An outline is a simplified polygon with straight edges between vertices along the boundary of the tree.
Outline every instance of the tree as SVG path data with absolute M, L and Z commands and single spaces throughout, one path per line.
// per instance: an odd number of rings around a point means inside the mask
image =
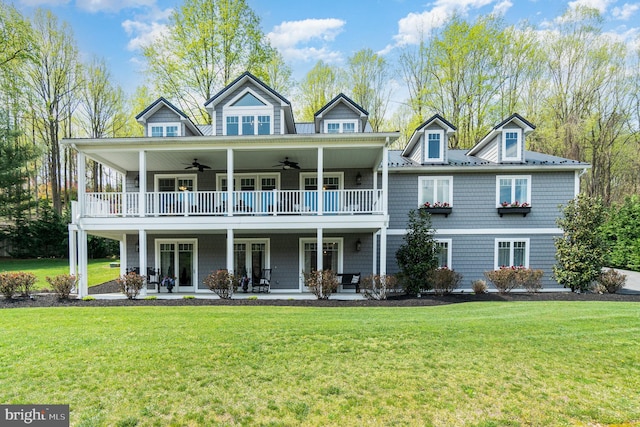
M 0 2 L 0 67 L 3 67 L 9 63 L 14 61 L 19 62 L 31 58 L 33 50 L 33 41 L 31 29 L 28 23 L 13 6 Z
M 147 63 L 148 71 L 159 92 L 173 100 L 192 118 L 203 123 L 210 123 L 211 119 L 203 107 L 204 102 L 210 98 L 233 78 L 245 71 L 249 71 L 263 78 L 262 64 L 268 63 L 274 52 L 266 40 L 260 28 L 260 19 L 244 0 L 186 0 L 183 5 L 171 15 L 169 28 L 160 39 L 144 48 L 143 53 Z
M 604 228 L 604 237 L 609 247 L 607 265 L 611 267 L 640 271 L 640 200 L 637 195 L 625 198 L 624 203 L 619 205 L 615 204 L 609 208 L 609 213 Z
M 387 62 L 383 57 L 375 53 L 370 49 L 362 49 L 349 58 L 348 62 L 347 81 L 347 85 L 350 89 L 350 95 L 352 99 L 362 107 L 369 112 L 369 121 L 374 132 L 379 132 L 382 126 L 389 101 L 390 96 L 390 92 L 388 88 L 388 82 L 389 74 Z
M 310 71 L 306 75 L 299 87 L 299 103 L 301 110 L 298 119 L 304 121 L 313 121 L 315 113 L 341 92 L 340 70 L 327 64 L 322 61 L 318 61 Z
M 430 275 L 438 266 L 437 253 L 434 237 L 434 231 L 431 226 L 431 216 L 425 209 L 409 210 L 407 229 L 407 233 L 404 237 L 404 244 L 400 247 L 396 253 L 396 259 L 401 271 L 400 278 L 406 293 L 414 295 L 420 293 L 421 290 L 430 289 L 429 279 Z
M 569 288 L 574 292 L 583 292 L 587 291 L 600 274 L 605 262 L 606 244 L 603 237 L 602 228 L 605 221 L 605 211 L 601 200 L 580 194 L 566 205 L 563 210 L 563 216 L 557 220 L 557 224 L 563 231 L 563 236 L 555 239 L 557 265 L 553 266 L 555 277 L 559 284 Z
M 286 64 L 281 54 L 274 50 L 272 56 L 263 64 L 264 82 L 278 93 L 285 95 L 291 90 L 294 85 L 294 82 L 292 76 L 292 71 L 289 65 Z

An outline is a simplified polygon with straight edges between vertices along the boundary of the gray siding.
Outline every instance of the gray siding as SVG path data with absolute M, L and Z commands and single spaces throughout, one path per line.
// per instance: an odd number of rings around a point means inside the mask
M 362 123 L 360 119 L 360 115 L 344 104 L 345 103 L 340 102 L 323 115 L 323 119 L 321 122 L 320 132 L 324 134 L 324 127 L 325 129 L 324 120 L 358 120 L 356 132 L 363 132 Z
M 215 121 L 216 126 L 215 133 L 217 135 L 223 135 L 224 124 L 223 123 L 223 109 L 228 103 L 232 99 L 249 87 L 256 93 L 258 94 L 269 103 L 273 104 L 273 130 L 274 134 L 281 134 L 281 126 L 285 125 L 281 121 L 281 111 L 280 100 L 276 98 L 270 93 L 258 86 L 251 84 L 247 84 L 228 94 L 226 97 L 227 102 L 224 101 L 217 104 L 214 111 L 216 120 Z M 286 129 L 284 133 L 288 133 Z

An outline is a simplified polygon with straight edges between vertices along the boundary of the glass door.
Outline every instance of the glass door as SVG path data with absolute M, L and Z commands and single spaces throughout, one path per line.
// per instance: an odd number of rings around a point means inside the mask
M 262 274 L 262 270 L 269 267 L 269 255 L 268 251 L 269 245 L 269 241 L 265 239 L 244 239 L 238 240 L 234 244 L 234 273 L 240 276 L 241 280 L 239 285 L 241 290 L 246 290 L 254 283 L 259 283 Z M 243 279 L 247 284 L 247 289 L 243 285 Z
M 171 286 L 173 291 L 186 292 L 190 292 L 195 291 L 195 283 L 197 275 L 196 248 L 195 240 L 183 241 L 172 241 L 165 239 L 160 240 L 156 240 L 156 258 L 160 264 L 157 267 L 160 272 L 159 280 L 168 291 Z
M 329 238 L 323 240 L 322 251 L 323 270 L 331 270 L 336 273 L 340 273 L 342 269 L 342 238 Z M 301 239 L 301 275 L 302 283 L 300 288 L 306 291 L 309 291 L 304 284 L 304 275 L 308 274 L 313 271 L 317 271 L 317 253 L 318 247 L 316 239 Z

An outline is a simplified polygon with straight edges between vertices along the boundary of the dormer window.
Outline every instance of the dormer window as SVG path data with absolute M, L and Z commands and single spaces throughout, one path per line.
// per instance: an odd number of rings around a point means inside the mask
M 425 163 L 432 162 L 444 162 L 444 131 L 427 131 L 426 134 L 425 161 Z
M 503 130 L 502 145 L 502 161 L 521 161 L 522 145 L 522 134 L 520 130 Z
M 149 133 L 151 137 L 176 137 L 181 136 L 180 133 L 181 126 L 177 124 L 169 123 L 149 123 Z
M 357 128 L 357 120 L 325 120 L 325 133 L 355 133 Z
M 223 131 L 225 135 L 269 135 L 273 133 L 272 125 L 273 107 L 259 97 L 259 95 L 248 89 L 233 100 L 223 109 L 224 123 L 225 128 Z

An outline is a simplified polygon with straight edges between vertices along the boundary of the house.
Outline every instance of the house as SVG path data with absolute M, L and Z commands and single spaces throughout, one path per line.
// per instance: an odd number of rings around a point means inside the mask
M 483 277 L 482 272 L 503 265 L 524 265 L 546 270 L 545 287 L 559 286 L 550 278 L 554 255 L 553 237 L 560 233 L 555 224 L 559 206 L 577 194 L 580 175 L 589 165 L 525 150 L 525 139 L 535 127 L 516 113 L 502 122 L 469 151 L 448 149 L 448 140 L 456 128 L 441 116 L 436 115 L 417 128 L 402 152 L 388 148 L 400 135 L 396 132 L 372 133 L 365 110 L 342 93 L 316 112 L 313 123 L 295 123 L 290 102 L 250 73 L 245 72 L 204 104 L 211 117 L 211 125 L 195 125 L 180 109 L 161 97 L 136 117 L 146 132 L 141 138 L 69 139 L 63 142 L 77 150 L 79 183 L 78 201 L 73 203 L 70 237 L 71 271 L 80 275 L 79 296 L 87 294 L 87 235 L 106 237 L 120 241 L 121 274 L 132 268 L 155 278 L 173 277 L 177 292 L 209 292 L 202 280 L 213 270 L 228 269 L 257 285 L 268 272 L 271 292 L 305 292 L 303 273 L 316 269 L 331 269 L 339 273 L 388 274 L 397 272 L 395 253 L 404 240 L 408 211 L 422 206 L 431 211 L 440 249 L 440 263 L 463 273 L 466 282 Z M 86 192 L 85 159 L 92 159 L 122 174 L 122 191 L 97 193 Z M 166 291 L 153 282 L 148 291 Z M 340 291 L 353 293 L 354 287 L 345 285 Z

